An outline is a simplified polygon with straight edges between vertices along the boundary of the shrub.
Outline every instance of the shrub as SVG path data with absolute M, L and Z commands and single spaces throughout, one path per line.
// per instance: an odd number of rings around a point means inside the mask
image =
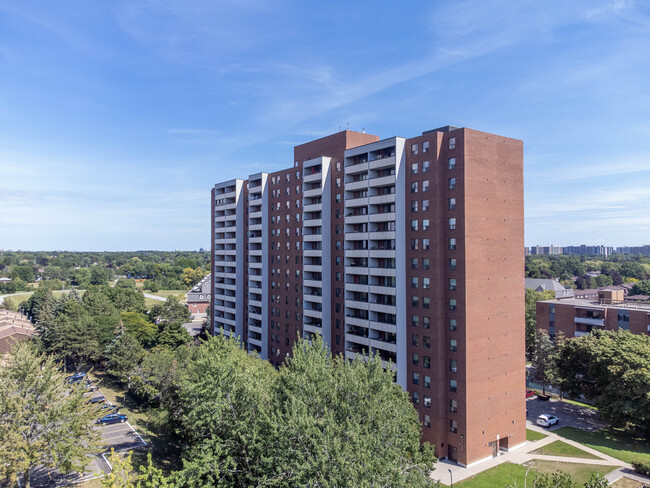
M 643 475 L 650 476 L 650 461 L 636 460 L 631 463 L 633 467 L 636 472 Z

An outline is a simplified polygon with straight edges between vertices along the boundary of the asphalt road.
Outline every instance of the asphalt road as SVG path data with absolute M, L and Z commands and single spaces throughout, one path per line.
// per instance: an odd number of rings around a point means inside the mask
M 587 431 L 592 431 L 604 428 L 606 424 L 598 419 L 598 411 L 557 400 L 541 401 L 536 398 L 526 400 L 527 415 L 527 419 L 535 423 L 538 416 L 542 414 L 554 415 L 559 418 L 559 423 L 550 428 L 551 431 L 564 426 L 569 426 L 581 429 Z

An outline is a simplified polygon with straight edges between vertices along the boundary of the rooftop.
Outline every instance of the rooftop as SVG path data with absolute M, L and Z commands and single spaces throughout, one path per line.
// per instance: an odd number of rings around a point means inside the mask
M 638 310 L 650 312 L 650 303 L 643 303 L 626 301 L 617 303 L 608 304 L 602 303 L 597 300 L 582 299 L 574 298 L 568 298 L 566 299 L 557 299 L 540 301 L 543 303 L 547 303 L 565 305 L 572 305 L 585 308 L 595 308 L 601 310 L 608 308 L 615 309 Z

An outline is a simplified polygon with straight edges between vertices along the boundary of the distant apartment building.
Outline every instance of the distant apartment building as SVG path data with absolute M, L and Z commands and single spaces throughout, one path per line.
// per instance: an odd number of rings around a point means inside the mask
M 594 330 L 628 330 L 632 333 L 639 334 L 650 334 L 650 304 L 646 303 L 629 302 L 624 300 L 624 291 L 620 289 L 613 289 L 609 290 L 597 290 L 596 299 L 589 293 L 589 298 L 540 301 L 536 304 L 537 322 L 537 328 L 547 331 L 552 337 L 561 332 L 567 337 L 577 337 L 588 334 Z
M 205 314 L 207 308 L 210 304 L 212 290 L 211 275 L 209 274 L 205 277 L 187 293 L 187 306 L 191 314 Z
M 624 254 L 640 255 L 649 256 L 650 254 L 650 245 L 645 245 L 641 246 L 633 246 L 617 247 L 616 250 L 617 253 Z
M 592 246 L 588 245 L 572 246 L 531 246 L 525 248 L 525 255 L 558 255 L 562 254 L 577 255 L 601 255 L 607 257 L 614 253 L 614 248 L 610 246 L 604 246 L 600 245 Z
M 523 208 L 523 146 L 521 141 L 469 129 L 446 126 L 411 138 L 393 137 L 381 140 L 377 136 L 351 131 L 344 131 L 294 147 L 294 163 L 286 169 L 218 183 L 212 191 L 212 332 L 240 338 L 246 348 L 279 366 L 290 355 L 295 338 L 321 335 L 333 352 L 351 359 L 377 353 L 386 368 L 394 368 L 397 383 L 408 392 L 420 416 L 424 440 L 434 443 L 438 455 L 468 465 L 525 443 L 524 365 Z

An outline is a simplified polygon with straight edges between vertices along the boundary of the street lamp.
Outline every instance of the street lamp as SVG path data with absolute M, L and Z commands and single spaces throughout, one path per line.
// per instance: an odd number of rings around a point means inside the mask
M 451 469 L 448 469 L 450 475 L 450 479 L 451 483 L 450 487 L 453 488 L 453 474 Z

